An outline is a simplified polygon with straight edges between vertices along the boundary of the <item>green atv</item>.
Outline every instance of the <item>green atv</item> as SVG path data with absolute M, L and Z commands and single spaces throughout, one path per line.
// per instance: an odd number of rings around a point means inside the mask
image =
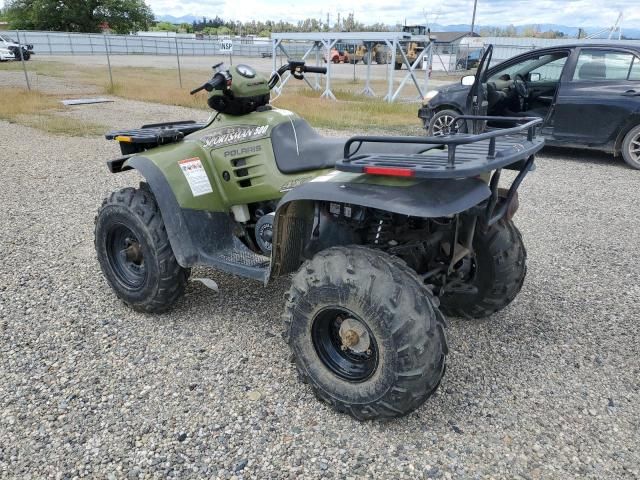
M 506 307 L 521 290 L 526 271 L 526 254 L 520 234 L 511 220 L 518 206 L 517 189 L 544 143 L 534 134 L 540 119 L 514 119 L 514 127 L 477 134 L 461 134 L 442 137 L 392 137 L 360 136 L 344 139 L 323 137 L 296 114 L 270 106 L 270 90 L 290 77 L 303 80 L 305 73 L 326 73 L 326 69 L 290 61 L 267 80 L 245 64 L 222 70 L 218 65 L 212 79 L 191 93 L 208 90 L 208 105 L 217 112 L 206 123 L 176 122 L 108 133 L 107 138 L 119 141 L 124 156 L 107 163 L 112 173 L 135 169 L 146 179 L 139 187 L 118 190 L 104 200 L 95 223 L 95 246 L 102 271 L 119 298 L 136 311 L 155 313 L 169 309 L 184 294 L 192 266 L 204 265 L 267 284 L 276 277 L 293 274 L 284 309 L 285 338 L 290 347 L 302 380 L 309 383 L 319 398 L 359 419 L 400 416 L 417 408 L 437 389 L 446 367 L 445 315 L 482 318 Z M 498 188 L 502 168 L 519 171 L 509 189 Z M 460 117 L 459 121 L 482 122 L 482 117 Z

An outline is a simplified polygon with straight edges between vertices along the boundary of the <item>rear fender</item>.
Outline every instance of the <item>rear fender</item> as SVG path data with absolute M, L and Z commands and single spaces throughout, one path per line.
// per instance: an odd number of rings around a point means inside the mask
M 331 181 L 339 178 L 350 179 L 348 175 L 340 174 L 327 181 L 311 181 L 296 188 L 283 197 L 278 206 L 275 217 L 271 272 L 271 278 L 295 271 L 305 258 L 305 249 L 310 240 L 314 225 L 315 203 L 319 201 L 333 202 L 376 209 L 402 215 L 426 218 L 435 218 L 451 216 L 468 210 L 489 198 L 491 192 L 486 182 L 479 178 L 452 180 L 405 181 L 390 185 L 370 183 L 361 183 L 357 181 Z M 342 244 L 349 240 L 347 235 L 336 235 L 336 244 Z M 367 176 L 356 175 L 351 177 L 352 180 L 360 180 Z

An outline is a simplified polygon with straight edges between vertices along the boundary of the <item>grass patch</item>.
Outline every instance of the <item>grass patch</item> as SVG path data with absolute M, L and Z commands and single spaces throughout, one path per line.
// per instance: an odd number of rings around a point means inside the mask
M 105 93 L 127 99 L 148 102 L 202 109 L 208 108 L 206 102 L 205 97 L 201 95 L 195 96 L 191 96 L 184 88 L 182 89 L 177 85 L 172 84 L 164 78 L 157 82 L 155 80 L 149 81 L 145 78 L 135 77 L 124 81 L 120 76 L 118 81 L 114 83 L 113 88 L 109 83 L 103 86 Z
M 352 79 L 338 79 L 332 81 L 332 89 L 338 101 L 319 99 L 320 92 L 310 89 L 304 82 L 290 81 L 281 97 L 273 103 L 275 107 L 291 110 L 301 115 L 316 127 L 344 130 L 385 130 L 397 132 L 420 131 L 420 123 L 417 117 L 418 102 L 389 104 L 380 98 L 365 97 L 360 94 L 364 86 L 362 81 L 354 83 Z M 177 69 L 118 67 L 112 68 L 114 83 L 111 87 L 106 67 L 79 65 L 47 61 L 29 63 L 29 70 L 39 75 L 61 77 L 73 82 L 97 87 L 102 92 L 126 99 L 208 110 L 205 94 L 190 95 L 189 90 L 203 83 L 211 74 L 211 70 L 182 70 L 182 89 L 178 83 Z M 388 86 L 384 79 L 375 79 L 370 83 L 378 95 L 386 93 Z M 417 94 L 413 85 L 409 81 L 401 93 L 406 97 L 416 99 Z M 11 69 L 18 69 L 19 65 L 14 62 Z M 313 85 L 316 79 L 310 76 L 309 80 Z
M 17 119 L 18 123 L 57 135 L 64 135 L 78 137 L 102 136 L 107 129 L 105 126 L 92 123 L 83 122 L 76 119 L 50 113 L 44 113 L 40 115 L 30 116 L 23 116 Z
M 344 130 L 356 129 L 361 130 L 380 129 L 396 131 L 412 127 L 420 128 L 417 116 L 417 108 L 415 104 L 388 103 L 378 99 L 350 101 L 340 100 L 336 102 L 331 100 L 318 98 L 318 93 L 314 91 L 314 96 L 295 94 L 284 94 L 274 102 L 274 106 L 296 112 L 316 127 Z M 346 94 L 342 94 L 338 91 L 333 91 L 338 98 L 349 96 Z
M 362 89 L 361 85 L 353 85 L 348 82 L 332 82 L 336 86 L 333 90 L 338 102 L 319 98 L 320 92 L 312 90 L 304 84 L 294 85 L 292 80 L 282 96 L 272 103 L 276 107 L 291 110 L 301 115 L 314 126 L 341 130 L 354 128 L 362 130 L 387 128 L 398 129 L 408 126 L 420 127 L 417 115 L 418 103 L 388 103 L 378 98 L 362 97 L 355 89 Z M 179 87 L 175 72 L 155 68 L 135 69 L 128 68 L 114 71 L 115 84 L 112 89 L 108 83 L 102 83 L 105 93 L 133 100 L 158 103 L 207 110 L 206 97 L 203 93 L 191 96 L 186 86 L 195 87 L 202 83 L 210 72 L 183 71 L 183 88 Z
M 62 107 L 57 98 L 34 90 L 30 91 L 16 88 L 6 88 L 0 87 L 0 96 L 3 100 L 0 104 L 0 119 L 19 124 L 39 129 L 53 134 L 75 136 L 90 136 L 104 133 L 105 127 L 97 124 L 84 122 L 55 113 L 62 111 Z
M 0 103 L 0 118 L 10 121 L 15 118 L 22 115 L 31 115 L 39 113 L 45 110 L 53 109 L 57 107 L 57 101 L 53 98 L 36 91 L 31 91 L 15 88 L 0 88 L 0 98 L 4 99 Z

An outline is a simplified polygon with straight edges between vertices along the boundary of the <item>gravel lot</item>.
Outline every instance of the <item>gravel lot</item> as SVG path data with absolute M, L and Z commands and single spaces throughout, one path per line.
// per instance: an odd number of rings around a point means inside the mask
M 2 183 L 0 195 L 0 477 L 27 478 L 329 478 L 607 478 L 640 478 L 640 376 L 638 312 L 640 266 L 637 253 L 640 219 L 635 210 L 640 174 L 606 155 L 580 152 L 546 151 L 521 189 L 521 209 L 516 218 L 529 252 L 529 274 L 522 293 L 513 305 L 491 319 L 475 322 L 451 319 L 449 331 L 450 355 L 447 373 L 439 392 L 414 414 L 395 421 L 359 423 L 318 403 L 307 386 L 298 383 L 281 335 L 280 317 L 287 278 L 265 288 L 252 282 L 201 268 L 193 276 L 211 276 L 221 287 L 217 294 L 194 282 L 172 313 L 158 316 L 139 315 L 121 305 L 102 278 L 93 249 L 93 217 L 104 195 L 116 188 L 138 183 L 135 172 L 109 175 L 102 161 L 118 154 L 117 146 L 98 138 L 84 139 L 53 136 L 1 121 Z M 174 118 L 191 113 L 181 108 L 121 102 L 74 108 L 74 116 L 116 127 Z

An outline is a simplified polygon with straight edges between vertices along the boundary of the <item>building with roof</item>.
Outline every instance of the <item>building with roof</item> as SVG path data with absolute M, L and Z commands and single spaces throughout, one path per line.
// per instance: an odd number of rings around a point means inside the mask
M 468 31 L 461 32 L 461 31 L 455 32 L 431 32 L 431 37 L 433 40 L 436 48 L 439 53 L 445 53 L 445 54 L 454 52 L 458 50 L 461 43 L 468 43 L 468 41 L 464 42 L 462 41 L 466 39 L 480 37 L 480 35 L 474 32 L 473 34 Z

